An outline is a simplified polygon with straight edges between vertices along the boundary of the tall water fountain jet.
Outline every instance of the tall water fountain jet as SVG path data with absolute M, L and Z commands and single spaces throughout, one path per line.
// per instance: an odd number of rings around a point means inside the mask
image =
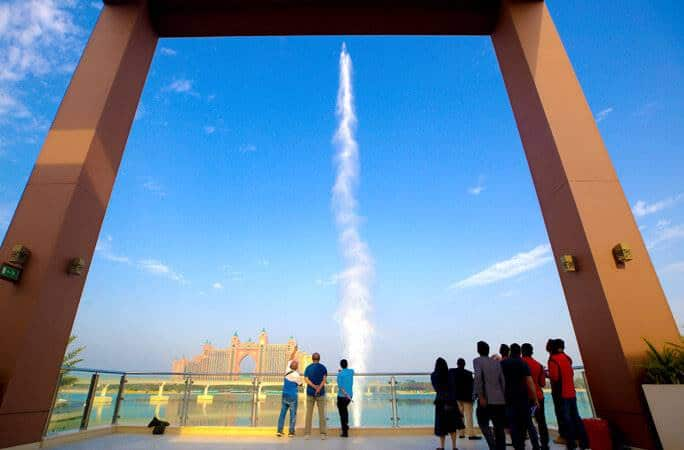
M 373 261 L 367 245 L 362 239 L 359 232 L 360 219 L 357 212 L 356 188 L 359 181 L 359 148 L 354 135 L 357 122 L 354 110 L 352 83 L 352 61 L 344 43 L 339 58 L 340 72 L 337 105 L 338 126 L 334 138 L 336 149 L 336 178 L 332 193 L 332 203 L 339 234 L 339 243 L 344 262 L 344 269 L 338 276 L 339 308 L 337 312 L 337 319 L 341 328 L 344 352 L 357 373 L 366 371 L 373 333 L 373 327 L 369 317 L 371 306 L 370 284 L 373 277 Z M 357 380 L 358 399 L 352 405 L 354 427 L 361 424 L 361 398 L 363 394 L 363 388 Z

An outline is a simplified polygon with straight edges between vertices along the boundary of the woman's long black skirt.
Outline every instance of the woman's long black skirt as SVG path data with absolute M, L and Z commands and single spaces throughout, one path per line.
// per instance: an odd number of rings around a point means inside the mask
M 462 417 L 457 405 L 448 405 L 442 402 L 435 402 L 435 423 L 434 432 L 436 436 L 445 436 L 449 434 L 465 428 Z

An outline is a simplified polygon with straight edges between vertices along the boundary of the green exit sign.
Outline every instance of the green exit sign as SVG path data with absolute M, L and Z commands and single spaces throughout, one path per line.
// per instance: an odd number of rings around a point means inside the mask
M 19 281 L 22 273 L 22 269 L 13 266 L 6 263 L 3 263 L 0 267 L 0 278 L 8 280 L 15 283 Z

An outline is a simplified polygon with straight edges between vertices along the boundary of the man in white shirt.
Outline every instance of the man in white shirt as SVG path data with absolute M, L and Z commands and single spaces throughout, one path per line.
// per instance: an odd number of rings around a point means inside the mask
M 301 377 L 297 370 L 298 368 L 298 362 L 296 359 L 298 348 L 296 345 L 289 359 L 289 360 L 284 378 L 282 394 L 282 404 L 277 429 L 277 436 L 282 438 L 285 417 L 289 408 L 290 410 L 290 419 L 288 436 L 292 438 L 295 434 L 296 417 L 298 402 L 298 387 L 302 385 Z

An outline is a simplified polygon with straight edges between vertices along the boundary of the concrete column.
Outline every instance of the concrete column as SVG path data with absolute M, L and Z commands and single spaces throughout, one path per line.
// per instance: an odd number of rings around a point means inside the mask
M 90 38 L 41 151 L 0 251 L 0 258 L 7 259 L 12 246 L 20 242 L 33 251 L 21 281 L 17 286 L 0 280 L 0 448 L 39 441 L 47 416 L 65 349 L 80 299 L 86 276 L 71 276 L 66 274 L 67 262 L 74 257 L 83 257 L 89 266 L 135 112 L 157 42 L 157 34 L 152 28 L 144 1 L 135 4 L 105 7 Z
M 577 258 L 579 271 L 574 273 L 559 272 L 598 415 L 619 428 L 633 446 L 652 449 L 656 446 L 640 386 L 642 372 L 639 368 L 646 349 L 642 338 L 646 338 L 659 347 L 667 341 L 678 342 L 679 333 L 646 248 L 581 88 L 544 2 L 517 2 L 508 0 L 503 2 L 500 20 L 492 38 L 532 175 L 555 257 L 570 253 Z M 612 247 L 621 241 L 632 246 L 634 260 L 620 266 L 613 260 Z

